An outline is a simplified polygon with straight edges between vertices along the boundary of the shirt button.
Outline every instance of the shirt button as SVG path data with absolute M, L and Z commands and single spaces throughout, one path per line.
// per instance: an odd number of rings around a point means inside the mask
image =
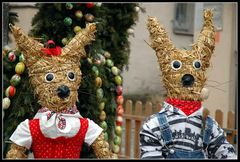
M 170 154 L 173 154 L 175 151 L 172 149 L 170 149 Z

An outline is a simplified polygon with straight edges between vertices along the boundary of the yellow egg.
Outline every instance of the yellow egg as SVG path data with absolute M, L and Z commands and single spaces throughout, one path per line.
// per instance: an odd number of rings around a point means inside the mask
M 99 109 L 102 111 L 105 107 L 105 103 L 103 102 L 102 101 L 99 105 Z
M 25 68 L 25 64 L 22 62 L 21 62 L 17 63 L 17 65 L 15 67 L 15 72 L 18 74 L 22 74 L 24 72 Z
M 106 113 L 103 111 L 101 111 L 100 116 L 100 120 L 103 121 L 106 119 Z
M 102 79 L 99 77 L 98 76 L 95 80 L 95 85 L 98 89 L 99 88 L 102 86 Z
M 81 31 L 81 27 L 79 26 L 75 26 L 74 29 L 74 31 L 76 34 Z

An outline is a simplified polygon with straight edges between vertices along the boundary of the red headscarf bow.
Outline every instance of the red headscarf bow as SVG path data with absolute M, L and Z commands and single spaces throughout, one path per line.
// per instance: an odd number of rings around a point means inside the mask
M 47 43 L 46 48 L 42 48 L 42 51 L 46 54 L 52 56 L 57 56 L 61 54 L 61 47 L 59 46 L 55 46 L 55 43 L 53 40 L 49 40 Z M 50 46 L 54 46 L 55 47 L 52 47 Z

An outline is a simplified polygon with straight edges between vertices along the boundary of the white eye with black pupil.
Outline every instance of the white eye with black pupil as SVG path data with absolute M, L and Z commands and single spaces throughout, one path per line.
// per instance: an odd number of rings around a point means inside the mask
M 199 60 L 194 60 L 193 63 L 193 67 L 197 70 L 199 70 L 201 67 L 201 61 Z
M 67 76 L 70 81 L 75 81 L 75 74 L 72 72 L 68 72 Z
M 46 82 L 50 82 L 54 80 L 55 79 L 55 75 L 52 73 L 47 73 L 45 76 L 45 80 Z
M 173 60 L 171 63 L 171 65 L 172 69 L 177 70 L 179 70 L 182 66 L 182 62 L 178 60 Z

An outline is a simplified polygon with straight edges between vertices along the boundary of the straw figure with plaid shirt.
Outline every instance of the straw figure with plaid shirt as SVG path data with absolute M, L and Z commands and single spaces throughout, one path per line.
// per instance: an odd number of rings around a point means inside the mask
M 228 159 L 236 159 L 236 156 L 234 148 L 226 139 L 224 135 L 224 131 L 220 128 L 217 122 L 203 111 L 202 101 L 207 98 L 207 90 L 204 86 L 206 81 L 205 73 L 210 63 L 210 59 L 214 51 L 215 45 L 215 29 L 213 25 L 213 13 L 211 9 L 206 9 L 203 16 L 204 20 L 202 29 L 196 43 L 193 44 L 191 50 L 176 49 L 170 40 L 165 30 L 160 24 L 155 17 L 149 17 L 147 25 L 150 35 L 150 46 L 155 50 L 162 73 L 161 77 L 167 92 L 167 96 L 164 102 L 163 102 L 161 111 L 149 117 L 144 123 L 140 132 L 140 150 L 142 159 Z

